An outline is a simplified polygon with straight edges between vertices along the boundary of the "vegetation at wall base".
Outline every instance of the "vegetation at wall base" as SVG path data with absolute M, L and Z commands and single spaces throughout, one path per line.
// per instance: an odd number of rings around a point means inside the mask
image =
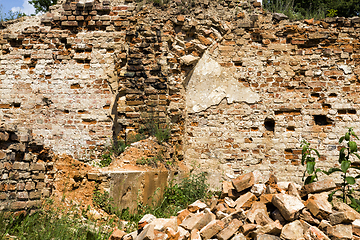
M 110 226 L 100 225 L 98 223 L 88 220 L 85 221 L 81 214 L 76 213 L 76 209 L 67 209 L 68 211 L 58 208 L 56 209 L 52 207 L 48 209 L 45 207 L 32 214 L 21 215 L 16 217 L 11 215 L 7 217 L 6 213 L 0 213 L 0 239 L 14 239 L 8 237 L 12 236 L 16 239 L 27 240 L 49 240 L 53 239 L 70 240 L 76 239 L 83 240 L 107 240 L 111 233 L 107 230 Z
M 101 167 L 105 167 L 109 166 L 112 161 L 112 158 L 118 156 L 125 151 L 126 147 L 130 146 L 128 145 L 122 140 L 118 140 L 116 141 L 110 140 L 110 144 L 104 148 L 103 153 L 101 156 L 101 161 L 100 159 L 99 166 Z
M 164 191 L 163 199 L 159 205 L 154 202 L 149 205 L 145 205 L 138 201 L 136 213 L 130 213 L 128 208 L 120 210 L 116 209 L 113 199 L 109 196 L 107 192 L 101 193 L 97 188 L 94 192 L 93 199 L 95 205 L 110 214 L 115 214 L 122 220 L 128 221 L 127 232 L 133 231 L 137 229 L 137 224 L 145 214 L 151 214 L 159 218 L 169 218 L 172 216 L 176 216 L 177 212 L 185 208 L 190 204 L 200 199 L 205 201 L 215 194 L 208 190 L 208 186 L 206 183 L 207 178 L 205 172 L 197 173 L 190 172 L 190 175 L 178 183 L 171 181 Z
M 341 198 L 343 202 L 349 204 L 349 206 L 353 207 L 356 211 L 360 212 L 360 200 L 355 197 L 354 192 L 360 190 L 354 190 L 352 186 L 356 183 L 356 179 L 360 179 L 360 173 L 355 176 L 351 176 L 349 170 L 351 169 L 360 170 L 360 166 L 351 159 L 356 158 L 360 160 L 360 155 L 356 152 L 358 152 L 358 147 L 355 141 L 351 140 L 355 138 L 355 139 L 360 140 L 351 126 L 346 133 L 339 140 L 339 144 L 345 143 L 345 146 L 342 147 L 339 152 L 339 157 L 338 161 L 340 165 L 340 168 L 336 167 L 330 168 L 328 171 L 319 169 L 315 169 L 315 158 L 311 154 L 312 152 L 316 153 L 317 157 L 320 158 L 320 155 L 317 150 L 309 147 L 310 145 L 309 143 L 303 140 L 301 144 L 302 150 L 302 165 L 306 164 L 306 169 L 303 176 L 305 176 L 306 172 L 309 176 L 305 180 L 304 184 L 308 184 L 317 180 L 317 173 L 322 172 L 328 175 L 338 172 L 340 174 L 342 181 L 340 190 L 339 188 L 329 194 L 328 200 L 331 202 L 334 196 Z M 338 192 L 341 192 L 341 195 L 334 195 Z M 350 203 L 347 201 L 350 200 Z

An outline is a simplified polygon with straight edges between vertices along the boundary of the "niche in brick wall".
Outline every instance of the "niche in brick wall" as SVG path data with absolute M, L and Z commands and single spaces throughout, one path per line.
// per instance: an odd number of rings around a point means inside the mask
M 275 126 L 275 120 L 270 118 L 266 118 L 264 122 L 265 129 L 268 131 L 270 131 L 274 132 Z
M 325 115 L 315 115 L 313 116 L 314 118 L 315 124 L 321 126 L 327 126 L 332 125 L 333 120 L 332 120 Z

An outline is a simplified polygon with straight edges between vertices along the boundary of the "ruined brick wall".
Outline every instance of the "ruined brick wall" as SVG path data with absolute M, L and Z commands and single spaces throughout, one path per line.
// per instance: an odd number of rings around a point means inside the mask
M 41 200 L 51 195 L 53 180 L 54 174 L 51 150 L 45 148 L 40 142 L 33 139 L 31 132 L 27 129 L 7 124 L 1 123 L 0 128 L 0 211 L 4 210 L 17 211 L 35 210 L 41 206 Z
M 217 179 L 256 169 L 278 173 L 285 179 L 296 177 L 298 181 L 301 174 L 299 143 L 304 137 L 318 147 L 322 156 L 320 166 L 333 165 L 336 160 L 338 138 L 349 124 L 355 127 L 358 121 L 359 43 L 359 19 L 329 18 L 323 21 L 308 21 L 291 22 L 263 11 L 259 3 L 252 1 L 204 1 L 187 4 L 172 1 L 167 6 L 155 7 L 150 4 L 125 3 L 110 1 L 77 2 L 63 1 L 42 17 L 29 18 L 22 22 L 10 24 L 1 31 L 0 89 L 2 96 L 0 100 L 0 116 L 8 122 L 25 124 L 32 130 L 36 138 L 43 138 L 45 145 L 51 147 L 57 153 L 66 153 L 86 161 L 98 147 L 104 145 L 107 139 L 114 137 L 125 138 L 130 131 L 137 132 L 146 121 L 149 112 L 155 112 L 163 122 L 171 122 L 172 142 L 178 144 L 184 150 L 179 152 L 190 165 L 194 160 Z

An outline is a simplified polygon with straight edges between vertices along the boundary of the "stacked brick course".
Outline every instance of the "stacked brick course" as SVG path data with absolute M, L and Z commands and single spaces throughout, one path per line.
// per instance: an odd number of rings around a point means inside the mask
M 1 124 L 0 129 L 0 210 L 22 211 L 36 209 L 40 207 L 42 198 L 50 196 L 52 187 L 52 181 L 54 173 L 53 168 L 52 156 L 51 152 L 40 143 L 32 138 L 30 131 L 23 128 Z

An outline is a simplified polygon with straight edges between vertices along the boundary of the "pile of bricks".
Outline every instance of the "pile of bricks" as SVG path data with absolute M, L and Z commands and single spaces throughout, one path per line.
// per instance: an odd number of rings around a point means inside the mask
M 332 239 L 360 239 L 360 214 L 344 203 L 335 201 L 331 204 L 327 200 L 327 193 L 337 187 L 331 178 L 309 184 L 302 187 L 290 182 L 278 182 L 274 174 L 263 184 L 258 182 L 263 178 L 259 172 L 243 174 L 230 182 L 224 182 L 221 199 L 212 199 L 206 204 L 198 200 L 183 210 L 179 212 L 177 216 L 169 219 L 157 218 L 149 214 L 144 216 L 138 224 L 138 231 L 127 234 L 117 229 L 109 239 L 128 240 L 132 239 L 141 240 L 146 239 L 150 240 L 157 239 L 172 240 L 179 239 L 204 240 L 209 239 L 230 240 L 244 240 L 248 239 L 267 240 L 275 240 L 279 239 L 294 240 L 304 239 L 309 240 Z

